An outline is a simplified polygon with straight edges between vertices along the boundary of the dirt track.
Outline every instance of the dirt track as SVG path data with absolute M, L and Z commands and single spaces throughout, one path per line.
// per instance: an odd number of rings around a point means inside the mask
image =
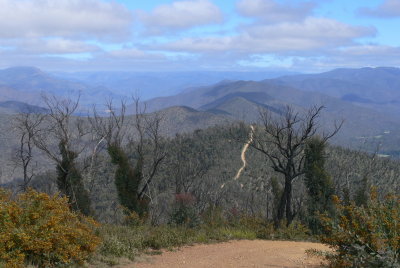
M 243 164 L 241 168 L 238 171 L 234 178 L 234 180 L 237 180 L 241 175 L 241 174 L 246 167 L 247 163 L 246 158 L 246 152 L 251 143 L 252 143 L 253 139 L 254 126 L 252 125 L 250 125 L 251 131 L 250 129 L 249 139 L 245 145 L 244 146 L 241 152 L 241 159 Z
M 250 267 L 254 268 L 263 267 L 319 267 L 321 260 L 315 257 L 309 257 L 305 254 L 305 250 L 313 248 L 320 250 L 328 250 L 328 247 L 321 244 L 305 242 L 277 241 L 254 240 L 254 241 L 245 240 L 233 241 L 217 244 L 191 246 L 182 248 L 174 252 L 166 251 L 161 255 L 153 256 L 149 256 L 144 260 L 132 266 L 126 266 L 124 267 L 141 268 L 209 268 L 239 267 L 241 268 Z

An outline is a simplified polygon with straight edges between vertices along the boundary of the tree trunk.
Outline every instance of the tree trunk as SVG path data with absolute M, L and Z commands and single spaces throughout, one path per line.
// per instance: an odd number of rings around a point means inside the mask
M 293 218 L 292 215 L 291 207 L 292 195 L 292 179 L 285 179 L 285 192 L 287 192 L 286 197 L 286 219 L 287 227 L 291 223 Z
M 288 225 L 291 223 L 292 219 L 291 204 L 292 194 L 292 181 L 291 177 L 287 176 L 285 179 L 284 189 L 279 203 L 277 214 L 275 222 L 275 227 L 279 227 L 280 224 L 284 217 L 285 216 L 286 216 L 287 224 Z

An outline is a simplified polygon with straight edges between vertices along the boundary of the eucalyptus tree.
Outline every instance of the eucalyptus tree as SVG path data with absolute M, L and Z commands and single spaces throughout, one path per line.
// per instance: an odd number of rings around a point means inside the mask
M 259 131 L 254 131 L 251 146 L 266 156 L 266 158 L 274 171 L 283 175 L 284 180 L 282 193 L 280 197 L 275 218 L 275 224 L 278 225 L 285 217 L 287 224 L 291 223 L 295 215 L 292 209 L 292 189 L 293 181 L 305 173 L 304 163 L 305 159 L 305 150 L 306 144 L 318 133 L 318 119 L 324 107 L 320 106 L 311 107 L 306 113 L 301 115 L 288 105 L 284 112 L 278 116 L 274 115 L 268 110 L 260 110 L 261 128 Z M 324 144 L 338 132 L 342 124 L 336 125 L 331 133 L 322 133 L 321 140 Z
M 120 204 L 129 212 L 135 212 L 142 216 L 148 211 L 148 204 L 152 199 L 149 189 L 149 186 L 157 173 L 161 162 L 166 157 L 162 147 L 162 140 L 160 130 L 160 124 L 162 120 L 162 116 L 159 112 L 151 115 L 146 114 L 145 106 L 141 105 L 138 98 L 134 98 L 134 114 L 131 118 L 127 116 L 127 105 L 123 100 L 120 104 L 120 107 L 116 107 L 111 100 L 106 105 L 108 116 L 103 116 L 95 109 L 92 117 L 89 118 L 92 128 L 97 135 L 99 140 L 105 140 L 107 152 L 116 168 L 114 179 Z
M 57 178 L 56 180 L 59 191 L 68 197 L 72 209 L 79 211 L 86 215 L 91 214 L 91 208 L 89 195 L 84 185 L 82 174 L 77 162 L 83 152 L 84 153 L 88 144 L 86 138 L 90 132 L 83 118 L 75 115 L 78 110 L 79 104 L 79 96 L 76 100 L 66 99 L 60 99 L 54 96 L 42 96 L 46 105 L 47 111 L 43 116 L 39 123 L 35 126 L 36 130 L 32 138 L 34 145 L 56 164 Z

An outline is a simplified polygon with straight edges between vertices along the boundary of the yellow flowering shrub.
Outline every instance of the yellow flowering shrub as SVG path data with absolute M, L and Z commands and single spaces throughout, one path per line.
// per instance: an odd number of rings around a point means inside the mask
M 337 197 L 334 198 L 337 210 L 337 217 L 333 219 L 323 215 L 321 218 L 325 231 L 321 238 L 322 242 L 331 245 L 336 250 L 334 254 L 326 256 L 332 267 L 400 267 L 400 196 L 389 195 L 382 201 L 378 201 L 376 191 L 371 192 L 370 200 L 368 205 L 359 207 L 354 204 L 343 205 Z
M 67 198 L 56 195 L 50 196 L 44 193 L 40 193 L 31 189 L 14 197 L 7 191 L 0 189 L 0 262 L 4 263 L 6 267 L 23 267 L 26 263 L 37 265 L 40 267 L 51 267 L 68 264 L 82 264 L 96 248 L 101 240 L 94 234 L 94 228 L 98 224 L 90 218 L 80 215 L 70 210 Z

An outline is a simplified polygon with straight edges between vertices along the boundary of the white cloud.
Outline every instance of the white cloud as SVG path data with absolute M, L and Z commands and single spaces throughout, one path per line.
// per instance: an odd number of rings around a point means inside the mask
M 395 17 L 400 17 L 400 0 L 386 0 L 380 5 L 375 8 L 363 8 L 358 11 L 363 15 L 369 16 L 386 18 Z
M 260 19 L 265 22 L 297 21 L 301 20 L 309 16 L 315 7 L 315 3 L 309 2 L 305 2 L 294 5 L 285 4 L 281 4 L 276 1 L 272 0 L 241 0 L 237 3 L 236 7 L 239 13 L 244 16 L 252 17 L 256 17 Z
M 128 33 L 132 19 L 130 11 L 120 4 L 101 0 L 0 0 L 0 38 L 22 38 L 26 37 L 33 38 L 48 36 L 75 38 L 96 38 L 104 40 L 108 39 L 123 38 Z
M 180 51 L 180 50 L 192 52 L 211 52 L 232 51 L 249 54 L 254 53 L 299 53 L 303 52 L 314 53 L 318 53 L 319 49 L 324 50 L 343 45 L 351 45 L 355 38 L 372 35 L 376 33 L 373 28 L 352 26 L 331 19 L 323 18 L 308 18 L 301 22 L 289 22 L 271 25 L 252 25 L 241 29 L 240 33 L 234 36 L 218 37 L 186 38 L 173 42 L 165 44 L 162 48 Z
M 340 50 L 343 54 L 347 55 L 356 56 L 365 56 L 384 57 L 389 57 L 387 56 L 399 58 L 398 59 L 399 64 L 400 62 L 400 47 L 396 47 L 383 45 L 360 45 L 356 46 L 352 46 L 344 48 Z
M 369 66 L 370 67 L 393 66 L 400 66 L 400 47 L 396 47 L 383 45 L 356 45 L 338 49 L 333 49 L 323 54 L 323 56 L 313 57 L 297 57 L 293 59 L 291 69 L 296 70 L 307 70 L 316 72 L 338 68 L 357 68 Z
M 299 50 L 319 48 L 324 47 L 328 48 L 334 46 L 342 45 L 350 43 L 356 38 L 375 34 L 375 29 L 368 27 L 362 27 L 352 26 L 332 19 L 324 18 L 316 18 L 310 17 L 299 23 L 293 22 L 288 22 L 272 25 L 256 25 L 249 27 L 246 31 L 252 39 L 267 41 L 270 40 L 276 43 L 274 46 L 296 50 L 297 46 Z
M 59 54 L 74 54 L 94 52 L 100 50 L 100 48 L 94 45 L 91 45 L 81 41 L 71 40 L 60 38 L 55 38 L 53 39 L 25 39 L 21 41 L 14 42 L 14 47 L 15 45 L 17 51 L 21 53 L 30 53 Z
M 118 58 L 122 58 L 139 59 L 153 60 L 165 59 L 165 56 L 161 54 L 157 53 L 151 53 L 135 48 L 125 48 L 117 50 L 113 50 L 107 53 L 112 57 Z
M 242 17 L 235 14 L 227 15 L 228 23 L 224 22 L 224 15 L 214 0 L 179 0 L 157 6 L 152 11 L 131 11 L 115 0 L 0 0 L 0 65 L 6 67 L 12 65 L 35 65 L 52 69 L 124 69 L 147 70 L 190 69 L 227 69 L 240 67 L 243 62 L 250 66 L 265 66 L 279 62 L 304 69 L 346 66 L 377 65 L 400 65 L 400 48 L 380 45 L 360 45 L 358 38 L 374 36 L 376 29 L 372 27 L 350 25 L 330 18 L 315 17 L 317 0 L 309 0 L 231 0 L 231 5 L 236 3 L 236 10 Z M 364 15 L 386 17 L 400 16 L 400 0 L 387 0 L 373 9 L 365 9 L 361 11 Z M 135 34 L 139 36 L 141 32 L 158 36 L 144 36 L 140 39 L 132 39 Z M 132 27 L 134 13 L 139 23 Z M 183 31 L 196 27 L 200 27 L 192 31 Z
M 345 66 L 350 63 L 357 66 L 400 66 L 400 47 L 391 46 L 383 45 L 359 45 L 355 46 L 352 46 L 336 50 L 332 53 L 328 54 L 332 62 L 336 62 L 339 66 L 341 64 Z
M 175 30 L 192 28 L 192 27 L 204 25 L 220 23 L 223 21 L 223 16 L 219 8 L 211 2 L 207 0 L 193 0 L 189 1 L 177 1 L 170 4 L 161 5 L 157 7 L 150 13 L 140 12 L 138 14 L 140 19 L 145 25 L 147 32 L 155 34 L 161 33 L 166 30 Z

